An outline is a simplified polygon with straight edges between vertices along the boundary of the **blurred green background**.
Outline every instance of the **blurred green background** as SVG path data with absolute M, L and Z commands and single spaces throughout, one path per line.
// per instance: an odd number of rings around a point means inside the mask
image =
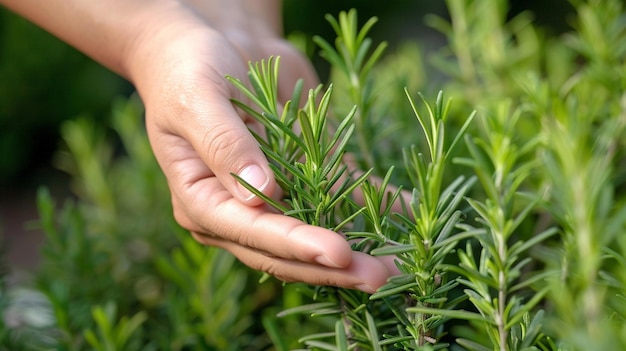
M 61 121 L 85 114 L 99 123 L 106 124 L 111 102 L 116 96 L 128 96 L 133 89 L 130 84 L 49 34 L 3 8 L 0 8 L 0 190 L 3 195 L 9 190 L 34 186 L 57 174 L 51 164 L 51 157 L 59 145 L 58 127 Z M 443 1 L 414 0 L 380 1 L 369 0 L 331 1 L 301 0 L 284 0 L 285 34 L 300 33 L 309 37 L 315 33 L 332 39 L 332 30 L 323 18 L 326 13 L 335 14 L 344 9 L 358 8 L 361 21 L 377 15 L 380 21 L 371 33 L 375 40 L 386 40 L 393 44 L 415 38 L 425 45 L 437 45 L 441 40 L 436 32 L 424 26 L 423 15 L 430 13 L 444 14 L 445 5 Z M 511 8 L 511 14 L 527 9 L 534 11 L 537 20 L 558 31 L 564 29 L 570 8 L 566 0 L 532 1 L 513 1 Z M 323 79 L 326 73 L 324 63 L 314 54 L 314 62 Z
M 112 98 L 117 95 L 130 93 L 131 88 L 128 83 L 67 45 L 32 24 L 2 8 L 0 15 L 0 185 L 9 188 L 23 186 L 34 180 L 33 176 L 42 172 L 42 168 L 48 168 L 50 157 L 58 145 L 58 127 L 61 121 L 82 114 L 87 114 L 104 123 L 103 118 L 108 115 Z

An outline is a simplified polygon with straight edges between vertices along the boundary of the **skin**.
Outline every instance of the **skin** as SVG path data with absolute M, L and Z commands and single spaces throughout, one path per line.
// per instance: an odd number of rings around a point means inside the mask
M 383 284 L 396 270 L 391 258 L 377 258 L 352 250 L 347 242 L 338 234 L 274 212 L 236 182 L 231 173 L 239 175 L 268 195 L 273 195 L 278 188 L 264 156 L 249 131 L 255 122 L 232 105 L 230 98 L 244 99 L 223 77 L 228 74 L 244 80 L 249 60 L 257 61 L 272 56 L 281 56 L 281 78 L 279 92 L 282 97 L 288 98 L 296 79 L 304 78 L 306 89 L 316 86 L 318 81 L 310 63 L 282 39 L 279 0 L 112 0 L 102 1 L 80 0 L 0 0 L 3 5 L 45 29 L 130 81 L 137 89 L 146 108 L 146 124 L 152 149 L 168 181 L 176 220 L 200 243 L 225 248 L 250 267 L 269 273 L 285 281 L 299 281 L 319 285 L 332 285 L 372 292 Z

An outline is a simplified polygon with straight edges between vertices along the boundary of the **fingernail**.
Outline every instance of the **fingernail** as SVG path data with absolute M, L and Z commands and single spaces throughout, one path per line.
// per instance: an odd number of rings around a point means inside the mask
M 259 166 L 255 165 L 250 165 L 242 170 L 239 174 L 239 177 L 258 190 L 262 192 L 269 182 L 269 179 L 263 170 Z M 247 189 L 241 184 L 239 184 L 239 190 L 242 196 L 246 201 L 252 199 L 255 195 Z
M 315 261 L 320 264 L 328 267 L 335 268 L 343 268 L 337 264 L 325 255 L 320 255 L 315 258 Z
M 376 292 L 376 289 L 375 289 L 369 285 L 365 284 L 362 284 L 355 286 L 355 289 L 368 293 L 372 294 Z

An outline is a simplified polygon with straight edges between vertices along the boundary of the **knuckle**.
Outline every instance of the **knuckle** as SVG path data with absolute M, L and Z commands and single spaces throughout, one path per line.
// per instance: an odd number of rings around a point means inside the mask
M 295 282 L 300 281 L 294 277 L 293 274 L 290 274 L 281 269 L 280 264 L 276 259 L 270 257 L 266 257 L 268 258 L 262 260 L 258 265 L 259 265 L 257 269 L 273 276 L 281 281 L 286 282 Z
M 276 264 L 273 258 L 269 257 L 266 257 L 257 262 L 257 269 L 277 277 L 281 275 Z
M 237 145 L 237 143 L 240 138 L 236 130 L 223 123 L 212 126 L 211 130 L 205 134 L 205 136 L 202 142 L 202 147 L 206 152 L 210 162 L 213 163 L 219 162 L 225 164 L 233 164 L 236 160 L 235 152 Z

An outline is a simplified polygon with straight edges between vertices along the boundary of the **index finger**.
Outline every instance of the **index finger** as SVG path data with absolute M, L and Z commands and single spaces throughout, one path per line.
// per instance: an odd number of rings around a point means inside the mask
M 180 224 L 190 231 L 212 236 L 263 252 L 279 258 L 310 263 L 315 263 L 334 268 L 345 268 L 351 264 L 352 251 L 348 242 L 340 235 L 327 229 L 307 224 L 297 219 L 269 211 L 265 206 L 251 207 L 243 204 L 232 196 L 214 176 L 196 182 L 183 192 L 187 199 L 177 199 L 177 206 L 182 212 L 175 213 Z

